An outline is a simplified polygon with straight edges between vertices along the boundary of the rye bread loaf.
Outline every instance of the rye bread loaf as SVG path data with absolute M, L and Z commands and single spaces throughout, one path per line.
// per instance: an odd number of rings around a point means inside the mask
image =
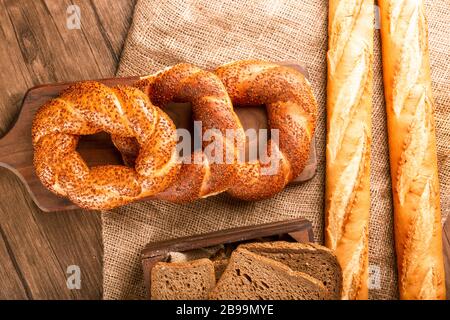
M 245 249 L 239 248 L 233 252 L 228 265 L 220 279 L 215 287 L 211 292 L 209 296 L 211 300 L 324 300 L 328 298 L 327 290 L 320 281 L 304 273 L 294 271 L 284 264 L 279 262 L 253 253 Z
M 321 281 L 328 291 L 330 298 L 337 300 L 341 298 L 342 282 L 342 273 L 341 268 L 334 253 L 328 248 L 312 243 L 295 243 L 280 241 L 275 242 L 267 242 L 243 244 L 238 247 L 251 251 L 254 253 L 277 261 L 285 264 L 294 271 L 299 271 L 307 274 Z
M 225 258 L 224 258 L 217 260 L 213 260 L 213 262 L 215 274 L 216 281 L 218 281 L 222 275 L 228 265 L 229 259 Z
M 212 261 L 208 259 L 200 259 L 188 262 L 174 263 L 159 262 L 152 268 L 151 275 L 151 300 L 207 300 L 209 293 L 216 283 L 214 268 Z

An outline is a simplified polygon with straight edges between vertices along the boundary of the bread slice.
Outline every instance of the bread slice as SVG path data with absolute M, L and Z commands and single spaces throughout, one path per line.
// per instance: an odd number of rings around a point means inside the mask
M 228 265 L 222 276 L 215 287 L 211 292 L 209 296 L 211 300 L 323 300 L 327 298 L 327 291 L 321 282 L 304 273 L 298 272 L 292 270 L 284 264 L 268 258 L 260 256 L 242 248 L 239 248 L 233 252 Z
M 342 281 L 342 272 L 338 261 L 335 255 L 330 249 L 316 244 L 294 243 L 280 241 L 276 242 L 270 242 L 252 243 L 240 245 L 240 247 L 262 256 L 272 259 L 285 264 L 293 270 L 303 272 L 321 281 L 328 291 L 330 298 L 336 300 L 341 299 Z
M 225 258 L 221 258 L 223 259 L 215 260 L 213 262 L 214 268 L 216 281 L 218 281 L 222 275 L 228 265 L 229 259 Z
M 188 262 L 174 263 L 159 262 L 152 268 L 151 275 L 151 300 L 206 300 L 210 291 L 214 287 L 216 282 L 213 263 L 208 259 L 200 259 Z

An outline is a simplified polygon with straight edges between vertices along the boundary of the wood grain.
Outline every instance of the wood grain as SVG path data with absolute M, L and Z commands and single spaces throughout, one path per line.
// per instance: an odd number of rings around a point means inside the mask
M 90 1 L 86 0 L 69 1 L 65 0 L 0 0 L 0 57 L 1 61 L 0 84 L 0 137 L 9 131 L 18 115 L 23 98 L 28 88 L 45 83 L 75 81 L 89 79 L 114 77 L 126 34 L 130 24 L 135 1 L 127 0 L 114 1 L 114 6 L 107 0 Z M 102 254 L 100 217 L 92 212 L 77 210 L 67 214 L 43 214 L 32 201 L 23 184 L 8 170 L 0 168 L 0 282 L 2 286 L 0 299 L 101 299 L 101 258 Z M 66 284 L 66 270 L 69 265 L 78 265 L 81 269 L 82 290 L 68 290 Z M 81 10 L 81 30 L 70 30 L 66 28 L 67 6 L 77 4 Z

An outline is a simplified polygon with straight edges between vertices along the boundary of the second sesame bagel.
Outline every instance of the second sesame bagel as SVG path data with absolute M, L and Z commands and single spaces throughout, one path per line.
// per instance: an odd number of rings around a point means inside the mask
M 273 63 L 256 60 L 246 60 L 227 64 L 216 69 L 215 72 L 223 82 L 233 104 L 241 107 L 265 105 L 267 112 L 269 126 L 278 137 L 278 143 L 273 139 L 268 139 L 266 157 L 272 159 L 269 164 L 262 158 L 237 163 L 235 182 L 228 191 L 232 196 L 246 200 L 256 200 L 270 197 L 281 191 L 287 184 L 298 176 L 304 169 L 309 156 L 311 142 L 315 129 L 317 114 L 317 104 L 310 85 L 302 73 L 292 68 Z

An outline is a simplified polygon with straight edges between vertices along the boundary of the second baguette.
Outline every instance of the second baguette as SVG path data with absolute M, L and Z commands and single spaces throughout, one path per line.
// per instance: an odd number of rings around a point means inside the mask
M 381 12 L 382 53 L 387 116 L 394 211 L 395 240 L 398 266 L 400 299 L 445 299 L 445 280 L 442 245 L 442 229 L 441 222 L 434 113 L 435 106 L 432 95 L 427 33 L 427 24 L 422 0 L 396 1 L 379 1 Z
M 370 165 L 371 119 L 373 70 L 372 66 L 373 56 L 373 31 L 374 9 L 372 0 L 351 1 L 347 0 L 329 0 L 329 49 L 328 54 L 327 117 L 326 179 L 325 222 L 326 226 L 325 235 L 326 246 L 335 251 L 343 273 L 342 299 L 368 299 L 368 231 L 370 204 Z

